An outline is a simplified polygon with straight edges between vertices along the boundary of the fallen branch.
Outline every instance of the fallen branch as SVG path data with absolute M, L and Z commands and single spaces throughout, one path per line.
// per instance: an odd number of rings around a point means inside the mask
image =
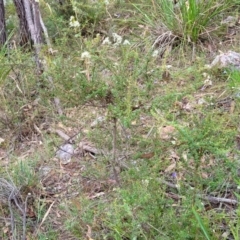
M 235 205 L 239 204 L 238 203 L 238 201 L 234 199 L 222 198 L 218 197 L 208 196 L 200 194 L 197 194 L 197 198 L 198 197 L 204 200 L 208 201 L 212 203 L 225 203 Z M 159 179 L 160 182 L 170 187 L 178 190 L 179 189 L 178 185 L 174 184 L 171 183 L 164 180 Z M 183 197 L 179 195 L 175 195 L 180 199 Z
M 206 200 L 213 203 L 226 203 L 236 205 L 238 204 L 238 201 L 237 200 L 225 198 L 215 197 L 210 196 L 198 195 L 198 197 L 204 200 Z
M 64 140 L 67 142 L 70 142 L 68 141 L 72 138 L 71 137 L 64 133 L 62 130 L 58 129 L 52 129 L 51 131 L 57 134 Z

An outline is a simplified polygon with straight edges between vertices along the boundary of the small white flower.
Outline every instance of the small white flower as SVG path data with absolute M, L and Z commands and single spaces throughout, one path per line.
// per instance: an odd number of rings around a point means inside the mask
M 112 35 L 114 43 L 114 46 L 119 46 L 122 42 L 122 36 L 118 35 L 117 33 L 113 33 Z
M 70 23 L 70 27 L 76 27 L 74 28 L 80 27 L 80 23 L 77 21 L 72 22 Z
M 149 184 L 149 180 L 147 179 L 143 180 L 142 179 L 142 183 L 146 188 Z
M 208 78 L 204 81 L 204 86 L 212 86 L 213 85 L 211 80 L 210 77 Z
M 175 185 L 177 189 L 180 189 L 181 188 L 180 184 L 177 184 Z
M 204 78 L 207 78 L 209 76 L 206 72 L 202 72 L 204 73 L 202 74 Z
M 75 21 L 75 17 L 73 16 L 70 17 L 70 22 L 69 23 L 70 27 L 74 27 L 75 28 L 80 27 L 80 23 L 76 20 Z
M 124 40 L 123 45 L 131 45 L 129 41 L 128 40 Z
M 104 4 L 107 5 L 109 5 L 110 4 L 108 0 L 104 0 Z
M 159 51 L 158 50 L 154 50 L 152 54 L 152 57 L 157 57 L 159 53 Z
M 102 45 L 111 45 L 112 44 L 109 38 L 110 37 L 107 37 L 103 40 Z
M 90 59 L 91 57 L 90 53 L 87 51 L 83 52 L 81 55 L 81 59 Z

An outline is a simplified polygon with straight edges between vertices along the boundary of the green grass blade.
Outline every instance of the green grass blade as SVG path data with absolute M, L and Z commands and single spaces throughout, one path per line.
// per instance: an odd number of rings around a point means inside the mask
M 207 240 L 210 240 L 210 237 L 207 231 L 205 226 L 204 225 L 202 220 L 197 212 L 193 206 L 192 209 L 192 210 L 196 219 L 197 220 L 199 225 L 200 225 L 200 227 L 204 234 Z

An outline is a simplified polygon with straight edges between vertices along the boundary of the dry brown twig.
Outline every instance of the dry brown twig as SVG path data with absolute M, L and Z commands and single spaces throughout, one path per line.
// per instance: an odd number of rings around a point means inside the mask
M 239 204 L 238 203 L 238 201 L 234 199 L 232 199 L 217 197 L 209 196 L 201 194 L 197 194 L 197 196 L 203 200 L 210 201 L 208 202 L 215 203 L 225 203 L 235 205 Z M 173 184 L 164 180 L 159 179 L 161 183 L 162 183 L 170 187 L 178 190 L 180 188 L 175 184 Z M 179 199 L 183 197 L 179 196 L 178 195 Z
M 117 119 L 115 118 L 113 118 L 113 153 L 112 166 L 114 177 L 116 179 L 114 179 L 118 185 L 120 184 L 118 174 L 116 167 L 117 167 L 116 151 L 117 145 Z

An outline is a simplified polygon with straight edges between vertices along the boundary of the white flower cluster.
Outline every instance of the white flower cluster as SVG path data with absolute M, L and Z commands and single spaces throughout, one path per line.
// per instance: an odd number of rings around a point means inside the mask
M 112 33 L 113 42 L 111 42 L 109 37 L 107 37 L 103 40 L 102 45 L 112 45 L 113 43 L 113 46 L 118 46 L 122 44 L 123 45 L 130 45 L 130 42 L 128 40 L 124 40 L 123 42 L 123 37 L 119 35 L 116 33 Z
M 152 57 L 157 57 L 159 54 L 159 50 L 154 50 L 152 54 Z
M 80 27 L 80 23 L 76 20 L 74 16 L 71 16 L 70 18 L 70 22 L 69 23 L 70 27 L 71 27 L 75 28 Z
M 90 53 L 87 51 L 83 52 L 81 55 L 81 59 L 86 60 L 86 59 L 90 59 L 91 57 Z

